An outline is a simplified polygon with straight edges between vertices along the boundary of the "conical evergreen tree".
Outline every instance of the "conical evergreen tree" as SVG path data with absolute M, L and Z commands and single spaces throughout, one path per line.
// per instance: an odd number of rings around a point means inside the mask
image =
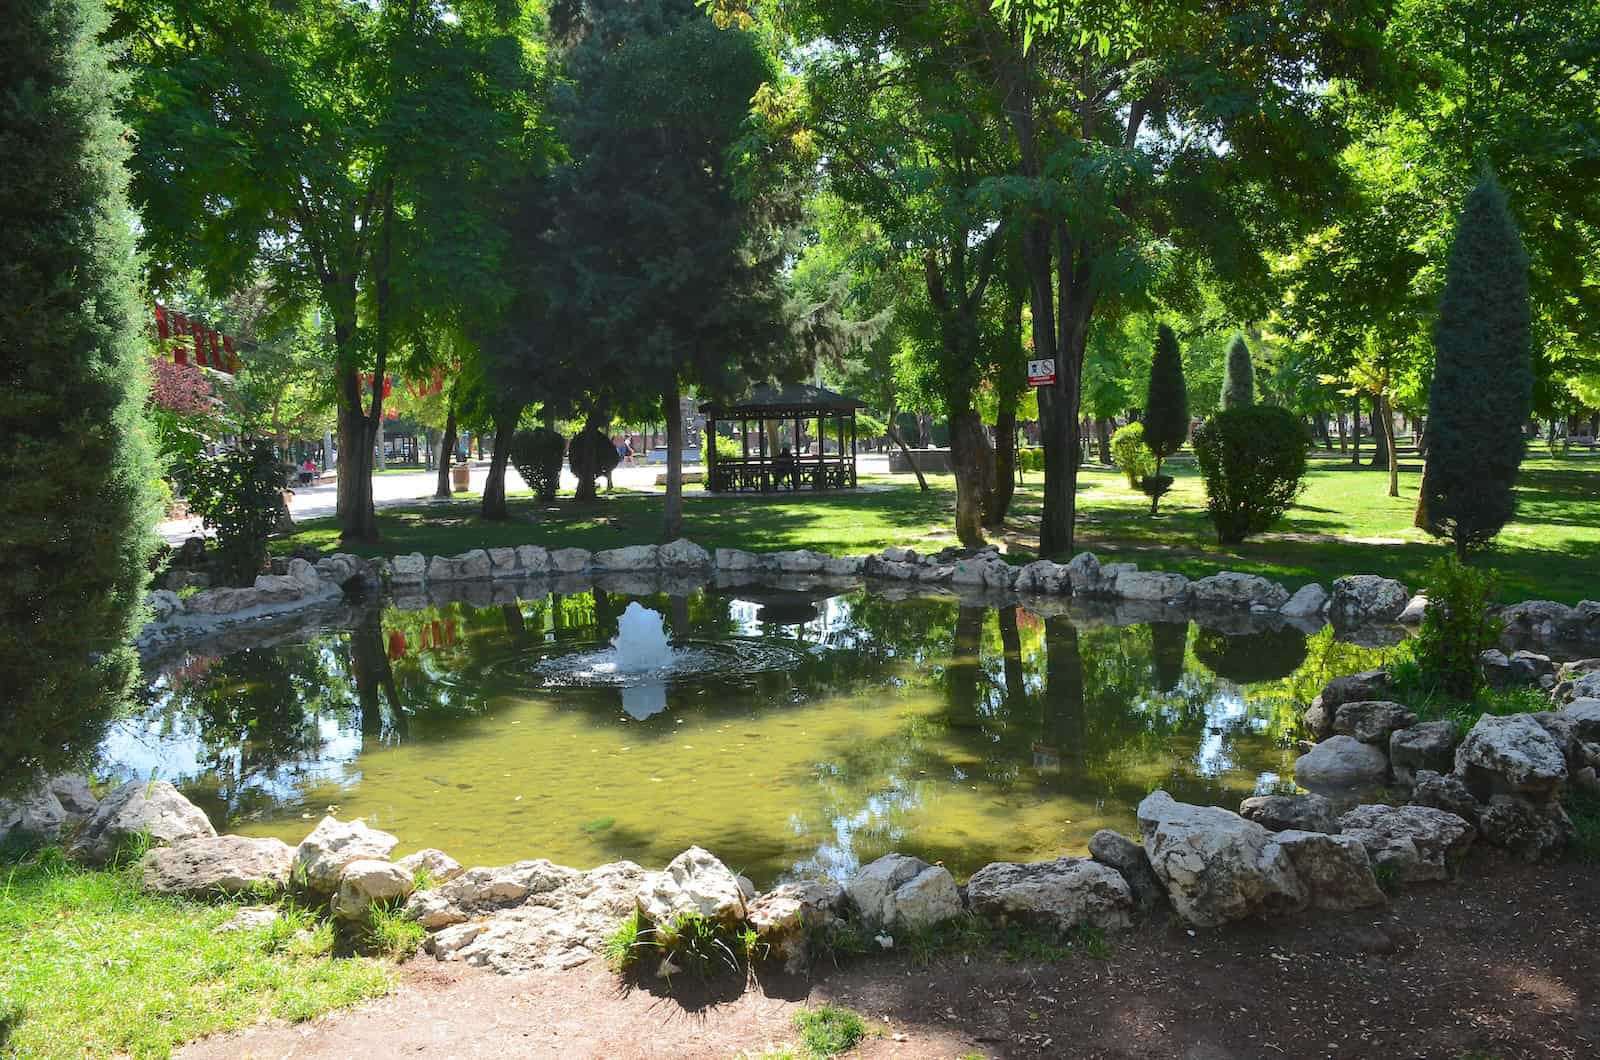
M 1447 265 L 1446 283 L 1434 332 L 1436 358 L 1430 393 L 1428 426 L 1429 450 L 1422 497 L 1425 527 L 1432 535 L 1452 539 L 1459 558 L 1489 542 L 1515 513 L 1514 483 L 1523 457 L 1532 390 L 1528 261 L 1503 191 L 1492 173 L 1487 171 L 1462 207 Z
M 1171 480 L 1162 481 L 1161 462 L 1178 451 L 1187 440 L 1190 426 L 1187 393 L 1180 350 L 1175 334 L 1167 324 L 1161 324 L 1158 329 L 1147 393 L 1142 438 L 1156 458 L 1156 469 L 1146 490 L 1152 495 L 1152 514 Z
M 1254 375 L 1250 352 L 1243 336 L 1238 334 L 1232 341 L 1227 352 L 1224 378 L 1221 396 L 1221 405 L 1224 410 L 1249 406 L 1255 402 Z
M 97 38 L 107 22 L 101 0 L 15 0 L 0 28 L 0 232 L 0 333 L 6 336 L 0 378 L 0 490 L 5 500 L 0 549 L 0 672 L 6 676 L 5 709 L 0 712 L 0 794 L 21 790 L 92 752 L 103 736 L 104 725 L 123 701 L 138 661 L 129 647 L 140 615 L 154 518 L 151 457 L 141 424 L 146 339 L 143 334 L 130 211 L 125 196 L 123 125 L 112 112 L 121 87 Z

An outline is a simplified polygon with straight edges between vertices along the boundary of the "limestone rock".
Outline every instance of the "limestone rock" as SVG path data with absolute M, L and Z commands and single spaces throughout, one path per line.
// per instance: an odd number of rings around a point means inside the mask
M 1306 788 L 1331 790 L 1356 788 L 1383 784 L 1388 776 L 1388 760 L 1383 750 L 1347 735 L 1335 735 L 1319 743 L 1295 762 L 1295 776 L 1297 783 Z
M 1457 730 L 1453 722 L 1445 720 L 1423 722 L 1407 728 L 1394 730 L 1389 741 L 1389 758 L 1395 781 L 1402 784 L 1410 784 L 1419 771 L 1450 772 L 1453 767 Z
M 769 958 L 783 961 L 784 969 L 792 974 L 804 972 L 808 968 L 810 958 L 808 942 L 811 932 L 826 928 L 841 917 L 845 903 L 844 889 L 830 879 L 783 884 L 749 902 L 747 911 L 750 924 L 770 949 Z
M 657 545 L 634 545 L 595 552 L 591 558 L 594 569 L 601 571 L 653 571 L 659 566 Z
M 960 585 L 972 585 L 1006 589 L 1011 588 L 1016 578 L 1017 570 L 1006 563 L 996 552 L 985 550 L 975 555 L 957 560 L 951 577 L 952 583 Z
M 52 842 L 58 838 L 69 817 L 58 796 L 46 785 L 14 800 L 0 800 L 0 843 L 14 832 L 41 840 Z
M 711 566 L 711 555 L 704 548 L 685 538 L 681 538 L 660 547 L 657 554 L 658 563 L 663 569 L 674 570 L 703 569 Z
M 268 602 L 255 588 L 219 588 L 201 591 L 187 600 L 187 610 L 195 614 L 210 615 L 232 614 Z
M 917 553 L 911 548 L 895 546 L 891 546 L 883 549 L 879 555 L 884 562 L 899 563 L 918 563 Z
M 298 599 L 306 594 L 306 589 L 300 582 L 287 575 L 258 575 L 254 581 L 253 587 L 257 601 L 263 603 L 279 603 Z
M 397 585 L 415 585 L 423 583 L 429 565 L 426 559 L 419 551 L 405 555 L 399 555 L 392 558 L 389 566 L 391 583 Z
M 522 545 L 516 547 L 517 563 L 523 573 L 529 575 L 544 574 L 550 570 L 550 555 L 547 549 L 541 546 L 531 545 Z
M 454 581 L 459 578 L 454 561 L 448 557 L 435 555 L 429 560 L 426 572 L 426 580 L 431 583 L 436 582 Z
M 216 833 L 205 814 L 191 803 L 168 782 L 131 780 L 107 795 L 72 846 L 72 854 L 91 864 L 101 864 L 111 859 L 122 845 L 140 834 L 147 833 L 153 845 L 171 844 L 190 839 L 215 837 Z
M 1500 794 L 1492 797 L 1487 807 L 1479 813 L 1478 828 L 1485 841 L 1508 850 L 1530 863 L 1557 856 L 1576 836 L 1575 828 L 1559 802 L 1535 804 L 1526 799 Z
M 1514 683 L 1521 685 L 1533 685 L 1548 689 L 1556 683 L 1556 665 L 1548 655 L 1525 650 L 1518 650 L 1511 655 L 1510 660 L 1511 673 Z
M 1280 613 L 1289 618 L 1320 619 L 1328 604 L 1329 594 L 1319 583 L 1310 583 L 1297 590 L 1280 609 Z
M 504 578 L 517 577 L 521 572 L 516 549 L 511 547 L 501 547 L 487 550 L 491 564 L 491 575 L 495 578 Z
M 1498 617 L 1503 621 L 1503 639 L 1512 643 L 1550 643 L 1559 641 L 1576 614 L 1574 610 L 1566 605 L 1550 601 L 1533 600 L 1516 603 L 1501 610 Z
M 1050 923 L 1062 932 L 1084 923 L 1103 930 L 1128 927 L 1133 900 L 1131 888 L 1120 872 L 1095 860 L 1063 856 L 1055 861 L 1032 863 L 993 862 L 973 874 L 966 889 L 973 911 L 1002 922 L 1014 919 L 1027 923 Z
M 941 866 L 933 866 L 919 859 L 899 854 L 888 854 L 862 868 L 846 887 L 847 894 L 868 924 L 893 929 L 914 930 L 936 924 L 960 915 L 963 910 L 959 891 L 951 874 Z
M 1600 698 L 1600 671 L 1590 671 L 1562 680 L 1554 689 L 1552 695 L 1553 701 L 1559 703 L 1573 702 L 1582 699 L 1593 699 Z
M 1079 596 L 1104 595 L 1110 587 L 1097 557 L 1092 551 L 1076 554 L 1067 565 L 1067 574 L 1072 593 Z
M 1359 741 L 1381 747 L 1387 747 L 1392 733 L 1409 728 L 1417 723 L 1416 715 L 1399 703 L 1385 700 L 1359 700 L 1340 705 L 1335 712 L 1333 727 L 1334 733 L 1352 736 Z
M 1385 670 L 1377 669 L 1333 678 L 1312 701 L 1303 718 L 1304 727 L 1317 740 L 1332 734 L 1337 709 L 1345 703 L 1362 700 L 1383 700 L 1390 686 L 1390 679 Z
M 1165 572 L 1121 571 L 1116 577 L 1112 591 L 1122 599 L 1156 601 L 1182 601 L 1190 588 L 1189 580 L 1181 574 Z
M 1562 747 L 1546 729 L 1528 715 L 1493 716 L 1482 715 L 1456 750 L 1455 770 L 1480 800 L 1493 793 L 1516 794 L 1542 801 L 1558 799 L 1566 784 L 1567 769 Z
M 1335 580 L 1329 608 L 1329 618 L 1336 627 L 1350 627 L 1374 623 L 1394 623 L 1410 601 L 1410 594 L 1402 583 L 1374 575 L 1352 575 Z
M 824 554 L 808 550 L 788 550 L 775 553 L 772 558 L 778 569 L 786 573 L 816 573 L 821 571 L 829 557 Z
M 182 599 L 174 592 L 166 589 L 157 589 L 149 592 L 146 598 L 151 608 L 154 620 L 161 621 L 180 613 L 185 609 Z
M 1313 832 L 1334 833 L 1339 830 L 1331 802 L 1323 796 L 1315 794 L 1271 795 L 1246 798 L 1240 803 L 1239 814 L 1247 820 L 1253 821 L 1274 832 L 1290 830 Z
M 1416 770 L 1410 801 L 1417 805 L 1431 807 L 1454 814 L 1471 823 L 1476 824 L 1479 816 L 1479 804 L 1465 784 L 1453 774 L 1444 774 L 1431 770 Z
M 48 781 L 46 786 L 51 793 L 55 795 L 62 808 L 69 817 L 88 817 L 93 815 L 98 807 L 98 800 L 94 795 L 85 776 L 71 773 L 57 776 Z
M 744 550 L 725 548 L 717 548 L 714 555 L 715 566 L 720 571 L 745 572 L 754 572 L 766 569 L 768 565 L 764 557 Z
M 587 550 L 579 548 L 564 548 L 549 552 L 550 570 L 555 573 L 580 573 L 588 570 L 591 563 L 591 553 Z
M 1342 833 L 1356 837 L 1365 847 L 1374 868 L 1388 868 L 1403 883 L 1447 879 L 1472 842 L 1476 831 L 1470 823 L 1457 815 L 1431 807 L 1411 805 L 1397 807 L 1379 804 L 1369 804 L 1355 807 L 1340 818 Z
M 1054 594 L 1069 594 L 1073 590 L 1068 566 L 1049 560 L 1039 560 L 1022 567 L 1014 584 L 1015 591 Z
M 696 914 L 721 921 L 730 925 L 744 919 L 746 914 L 745 895 L 737 876 L 711 853 L 699 847 L 691 847 L 673 859 L 663 872 L 649 874 L 639 886 L 638 906 L 647 919 L 654 923 L 670 923 L 683 913 Z
M 857 576 L 863 573 L 868 556 L 845 556 L 843 557 L 830 557 L 825 561 L 822 573 L 832 576 L 848 577 Z
M 207 838 L 188 839 L 174 845 L 150 850 L 143 859 L 142 876 L 145 889 L 158 893 L 203 896 L 221 893 L 230 894 L 256 889 L 272 892 L 280 891 L 288 885 L 293 857 L 293 849 L 278 839 L 224 835 Z
M 1385 904 L 1386 898 L 1375 878 L 1367 852 L 1361 841 L 1354 836 L 1292 829 L 1275 833 L 1274 840 L 1287 855 L 1297 878 L 1308 895 L 1312 908 L 1343 912 Z
M 1567 703 L 1558 713 L 1569 724 L 1576 739 L 1583 742 L 1600 742 L 1600 698 L 1580 698 Z
M 1290 594 L 1284 586 L 1260 576 L 1234 572 L 1222 572 L 1194 581 L 1190 587 L 1190 597 L 1196 605 L 1219 607 L 1281 609 L 1291 600 Z
M 346 865 L 359 860 L 386 860 L 399 841 L 395 836 L 371 828 L 360 820 L 342 822 L 331 816 L 325 816 L 296 849 L 294 866 L 297 877 L 303 875 L 308 890 L 321 895 L 331 895 L 337 890 Z
M 555 892 L 570 885 L 582 875 L 576 870 L 539 859 L 498 867 L 478 867 L 467 870 L 448 883 L 413 895 L 407 907 L 407 913 L 431 930 L 458 923 L 485 912 L 500 909 L 535 896 Z M 631 863 L 618 863 L 632 866 L 635 884 L 644 871 Z M 634 897 L 630 890 L 627 910 L 632 910 Z
M 278 909 L 268 906 L 241 908 L 230 918 L 215 929 L 216 933 L 227 933 L 239 931 L 254 930 L 269 927 L 280 919 L 281 915 Z
M 1196 926 L 1213 926 L 1249 916 L 1304 908 L 1307 899 L 1286 852 L 1265 828 L 1218 807 L 1194 806 L 1176 802 L 1166 792 L 1157 790 L 1140 803 L 1137 813 L 1147 854 L 1158 878 L 1162 881 L 1176 913 Z
M 482 549 L 474 549 L 453 558 L 453 565 L 458 579 L 467 580 L 483 580 L 493 577 L 493 566 L 487 551 Z
M 1420 593 L 1413 596 L 1395 620 L 1402 625 L 1415 627 L 1421 624 L 1428 605 L 1428 599 L 1426 595 Z
M 443 851 L 433 848 L 425 848 L 397 860 L 396 864 L 415 879 L 419 872 L 425 872 L 429 885 L 435 887 L 448 882 L 461 875 L 464 870 L 458 862 Z
M 407 896 L 413 889 L 413 876 L 397 864 L 380 859 L 358 859 L 347 864 L 341 873 L 337 892 L 331 904 L 334 915 L 342 920 L 355 921 L 364 919 L 375 902 L 395 902 Z
M 1167 900 L 1164 886 L 1156 875 L 1143 846 L 1110 829 L 1101 829 L 1091 837 L 1088 846 L 1092 859 L 1119 872 L 1129 886 L 1135 904 L 1140 910 L 1148 912 L 1162 906 Z

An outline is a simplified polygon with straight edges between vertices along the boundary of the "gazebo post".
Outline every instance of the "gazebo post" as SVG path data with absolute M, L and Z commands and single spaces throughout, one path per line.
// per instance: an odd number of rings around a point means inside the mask
M 716 451 L 716 414 L 713 410 L 707 413 L 705 443 L 706 451 L 703 455 L 706 466 L 706 487 L 715 493 L 717 480 Z
M 857 487 L 857 469 L 856 465 L 857 447 L 856 413 L 853 408 L 849 413 L 850 429 L 850 481 L 852 489 Z

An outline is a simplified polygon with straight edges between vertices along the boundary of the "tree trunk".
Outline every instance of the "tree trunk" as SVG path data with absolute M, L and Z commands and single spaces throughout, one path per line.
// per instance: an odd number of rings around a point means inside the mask
M 341 539 L 347 541 L 373 542 L 378 539 L 375 517 L 372 483 L 375 428 L 361 408 L 362 387 L 359 374 L 353 369 L 338 371 L 341 395 L 341 401 L 337 416 L 338 435 L 337 470 L 337 508 L 341 524 Z
M 1393 432 L 1392 420 L 1383 410 L 1388 407 L 1382 396 L 1374 395 L 1371 400 L 1372 420 L 1372 434 L 1374 442 L 1374 452 L 1368 465 L 1374 469 L 1384 469 L 1388 467 L 1388 439 Z
M 1017 607 L 999 607 L 997 614 L 1002 646 L 1006 702 L 1012 710 L 1018 710 L 1027 698 L 1026 680 L 1021 651 L 1021 643 L 1017 615 Z
M 447 406 L 447 418 L 443 433 L 443 444 L 437 470 L 436 490 L 434 495 L 436 499 L 449 499 L 452 494 L 450 473 L 457 441 L 457 426 L 455 402 L 456 384 L 453 380 Z
M 1100 462 L 1104 465 L 1109 466 L 1113 463 L 1111 455 L 1111 438 L 1110 419 L 1106 417 L 1099 417 L 1096 422 L 1097 439 L 1100 452 Z
M 1353 467 L 1360 467 L 1361 432 L 1360 417 L 1360 406 L 1359 397 L 1353 400 L 1352 417 L 1352 438 L 1351 463 Z
M 927 449 L 932 447 L 932 417 L 928 413 L 920 412 L 916 414 L 919 434 L 919 448 Z
M 666 421 L 667 481 L 663 508 L 664 512 L 663 540 L 668 543 L 682 537 L 682 440 L 683 429 L 677 380 L 673 376 L 663 393 L 663 402 Z
M 994 477 L 986 509 L 984 526 L 998 531 L 1003 527 L 1015 489 L 1017 399 L 1002 401 L 995 428 Z
M 521 412 L 520 408 L 508 408 L 495 418 L 495 429 L 489 473 L 483 489 L 481 512 L 482 518 L 490 520 L 507 520 L 509 516 L 505 493 L 505 481 L 512 435 Z
M 923 472 L 916 462 L 896 423 L 897 416 L 895 407 L 892 403 L 888 411 L 888 430 L 891 441 L 898 445 L 916 478 L 920 491 L 926 493 L 929 488 Z
M 1386 462 L 1389 473 L 1388 497 L 1399 498 L 1398 479 L 1398 458 L 1396 434 L 1388 398 L 1380 396 L 1377 400 L 1379 414 L 1384 431 L 1386 451 Z
M 1347 437 L 1345 417 L 1343 411 L 1341 410 L 1336 413 L 1336 420 L 1339 443 L 1339 453 L 1344 454 L 1347 450 Z
M 983 544 L 982 522 L 984 499 L 985 463 L 992 467 L 991 449 L 979 415 L 975 410 L 969 409 L 949 416 L 952 468 L 956 482 L 955 531 L 959 542 L 963 547 L 976 548 Z
M 598 405 L 586 415 L 582 430 L 582 434 L 598 431 L 606 432 L 609 439 L 608 429 L 610 422 L 609 412 L 602 405 Z M 591 502 L 597 500 L 597 489 L 598 477 L 588 477 L 579 475 L 573 499 L 582 502 Z

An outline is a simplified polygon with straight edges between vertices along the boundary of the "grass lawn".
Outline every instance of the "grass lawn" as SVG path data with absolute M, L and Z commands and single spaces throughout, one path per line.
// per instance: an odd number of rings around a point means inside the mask
M 271 1016 L 297 1022 L 387 991 L 392 978 L 381 960 L 331 957 L 332 928 L 324 923 L 307 939 L 295 940 L 292 921 L 279 926 L 218 934 L 214 930 L 236 912 L 237 905 L 192 902 L 142 893 L 129 871 L 94 871 L 75 867 L 50 848 L 32 860 L 0 869 L 0 1055 L 23 1057 L 94 1056 L 166 1057 L 176 1045 L 212 1032 L 241 1027 Z
M 1272 531 L 1236 546 L 1219 546 L 1204 509 L 1204 493 L 1192 461 L 1180 458 L 1165 465 L 1177 482 L 1153 519 L 1146 499 L 1114 472 L 1088 469 L 1080 475 L 1078 548 L 1096 551 L 1105 560 L 1133 560 L 1146 569 L 1171 569 L 1196 577 L 1228 569 L 1264 574 L 1291 587 L 1353 573 L 1381 573 L 1417 586 L 1423 569 L 1446 548 L 1411 526 L 1421 464 L 1402 460 L 1399 498 L 1387 498 L 1387 472 L 1352 467 L 1338 456 L 1317 455 L 1300 501 Z M 864 553 L 892 544 L 936 548 L 952 543 L 953 478 L 933 475 L 926 495 L 907 477 L 867 476 L 864 483 L 894 483 L 890 491 L 820 498 L 691 498 L 685 502 L 685 534 L 707 548 L 740 547 L 755 550 L 806 548 L 837 554 Z M 527 543 L 597 549 L 657 540 L 661 516 L 660 493 L 617 491 L 585 506 L 564 498 L 546 507 L 525 494 L 511 497 L 512 520 L 498 524 L 476 518 L 477 498 L 379 509 L 380 546 L 353 550 L 367 555 L 454 554 L 470 549 Z M 1600 457 L 1536 458 L 1526 460 L 1519 485 L 1520 512 L 1486 560 L 1500 574 L 1503 599 L 1549 598 L 1569 603 L 1600 594 Z M 1009 552 L 1034 554 L 1041 498 L 1038 476 L 1019 487 L 1004 537 Z M 307 543 L 328 551 L 339 544 L 333 519 L 303 521 L 297 533 L 273 542 L 279 552 Z

